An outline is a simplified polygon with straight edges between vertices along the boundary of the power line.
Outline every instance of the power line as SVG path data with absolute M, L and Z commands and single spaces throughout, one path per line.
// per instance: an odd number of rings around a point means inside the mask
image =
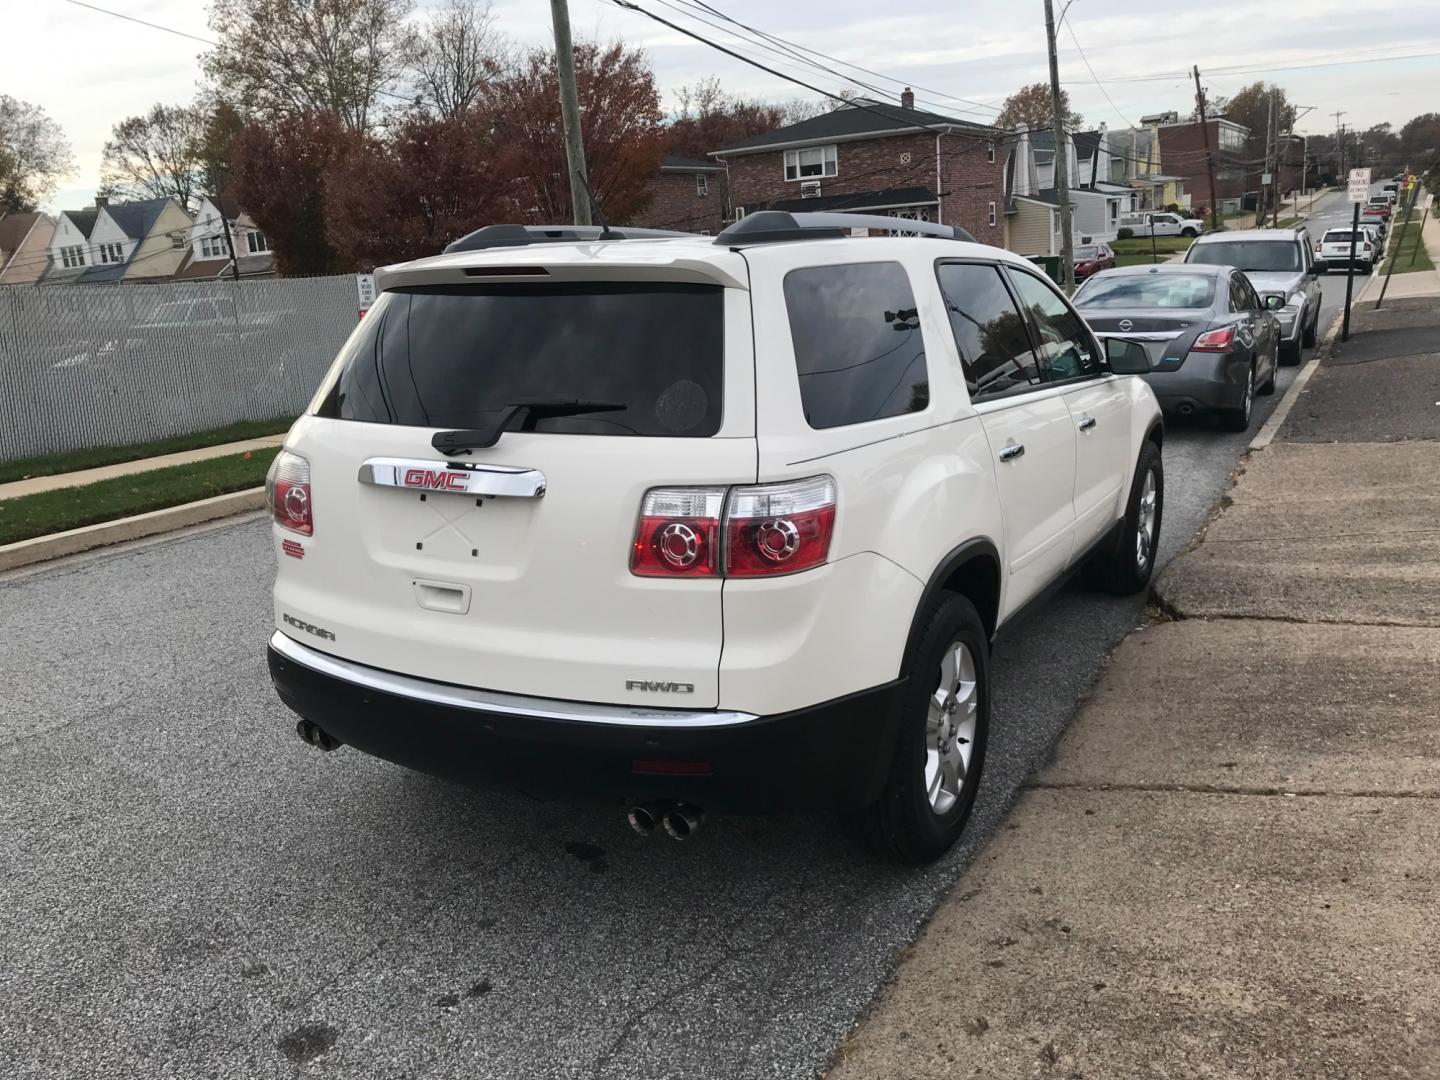
M 992 103 L 983 103 L 924 86 L 913 82 L 907 83 L 901 80 L 839 58 L 738 21 L 705 0 L 681 0 L 686 6 L 705 10 L 734 25 L 781 45 L 796 55 L 795 50 L 799 50 L 819 59 L 828 61 L 897 85 L 915 89 L 939 99 L 964 103 L 976 108 L 954 110 L 965 112 L 983 110 L 998 113 L 1000 108 Z M 882 92 L 860 81 L 841 76 L 857 84 Z M 826 70 L 812 61 L 806 61 L 821 69 Z
M 1116 115 L 1130 128 L 1136 127 L 1118 108 L 1110 97 L 1104 85 L 1099 79 L 1080 44 L 1073 28 L 1073 23 L 1065 25 L 1080 56 L 1091 76 L 1094 83 L 1100 90 Z
M 1439 57 L 1440 51 L 1415 53 L 1388 57 L 1375 57 L 1273 66 L 1243 66 L 1215 69 L 1215 73 L 1223 76 L 1232 75 L 1257 74 L 1338 66 L 1345 66 Z M 1118 77 L 1111 81 L 1126 83 L 1131 82 L 1168 81 L 1177 80 L 1177 73 L 1155 73 L 1151 74 Z M 1207 78 L 1211 72 L 1207 69 Z

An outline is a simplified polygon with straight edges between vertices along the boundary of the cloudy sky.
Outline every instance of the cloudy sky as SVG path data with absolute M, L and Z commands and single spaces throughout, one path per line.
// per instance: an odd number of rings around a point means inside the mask
M 1144 15 L 1132 0 L 1073 0 L 1060 35 L 1060 77 L 1087 123 L 1126 126 L 1145 113 L 1193 108 L 1193 85 L 1181 73 L 1197 63 L 1210 93 L 1223 95 L 1261 77 L 1285 86 L 1292 102 L 1315 107 L 1297 125 L 1302 132 L 1334 131 L 1336 110 L 1345 110 L 1344 123 L 1362 128 L 1385 120 L 1398 126 L 1419 112 L 1440 109 L 1440 10 L 1433 0 L 1304 0 L 1267 4 L 1251 0 L 1217 0 Z M 984 121 L 1014 88 L 1047 76 L 1042 0 L 916 0 L 894 5 L 861 0 L 710 0 L 710 5 L 740 22 L 915 87 L 922 106 Z M 188 102 L 199 85 L 201 42 L 134 24 L 65 0 L 6 0 L 5 25 L 10 47 L 0 75 L 0 91 L 39 104 L 62 125 L 75 150 L 76 168 L 51 208 L 79 207 L 89 202 L 97 185 L 102 147 L 113 124 L 154 104 Z M 570 0 L 576 37 L 621 38 L 647 48 L 669 107 L 674 87 L 714 74 L 735 91 L 777 99 L 807 92 L 604 0 Z M 204 0 L 93 0 L 93 4 L 204 38 L 209 35 Z M 500 29 L 519 42 L 543 44 L 550 33 L 548 0 L 494 0 Z M 874 77 L 833 65 L 823 73 L 747 45 L 740 48 L 832 92 L 849 87 L 838 71 L 875 83 Z M 715 40 L 734 43 L 736 38 L 681 13 L 699 10 L 692 0 L 636 0 L 642 7 Z

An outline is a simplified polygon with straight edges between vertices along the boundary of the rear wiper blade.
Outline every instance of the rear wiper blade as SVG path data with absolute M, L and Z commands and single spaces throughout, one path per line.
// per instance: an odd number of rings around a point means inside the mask
M 467 429 L 437 432 L 432 438 L 432 447 L 446 456 L 467 454 L 474 449 L 492 447 L 518 416 L 524 416 L 520 430 L 534 430 L 534 424 L 539 418 L 578 415 L 597 412 L 623 411 L 629 407 L 623 403 L 568 399 L 535 399 L 507 403 L 493 427 L 486 429 Z

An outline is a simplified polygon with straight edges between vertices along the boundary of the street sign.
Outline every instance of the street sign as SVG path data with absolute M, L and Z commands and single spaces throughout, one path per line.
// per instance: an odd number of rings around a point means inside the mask
M 358 317 L 362 318 L 374 302 L 376 292 L 374 274 L 355 274 L 356 280 L 358 303 Z
M 1264 172 L 1261 177 L 1261 184 L 1267 186 L 1271 184 L 1272 180 L 1272 174 L 1269 172 Z
M 1432 207 L 1433 193 L 1427 193 L 1421 205 L 1422 212 L 1426 212 L 1430 211 Z
M 1371 168 L 1352 168 L 1349 173 L 1348 186 L 1348 201 L 1362 204 L 1368 202 L 1371 182 Z

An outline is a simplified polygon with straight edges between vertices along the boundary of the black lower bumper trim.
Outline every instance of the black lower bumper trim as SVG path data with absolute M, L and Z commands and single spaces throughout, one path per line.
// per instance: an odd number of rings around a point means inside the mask
M 299 715 L 355 749 L 434 775 L 513 787 L 547 798 L 678 799 L 718 812 L 759 813 L 801 809 L 845 809 L 867 805 L 877 799 L 889 769 L 897 729 L 903 680 L 804 709 L 722 727 L 673 730 L 521 717 L 438 704 L 374 690 L 307 667 L 268 648 L 271 677 L 282 700 Z

